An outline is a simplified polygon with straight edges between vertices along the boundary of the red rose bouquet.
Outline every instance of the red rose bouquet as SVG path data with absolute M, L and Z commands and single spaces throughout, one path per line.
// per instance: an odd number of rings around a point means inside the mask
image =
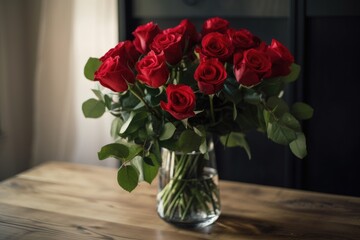
M 83 112 L 86 117 L 95 118 L 99 117 L 107 110 L 115 117 L 111 127 L 111 133 L 115 141 L 103 147 L 97 154 L 100 160 L 110 157 L 116 157 L 121 162 L 118 174 L 118 184 L 127 191 L 132 191 L 140 181 L 152 182 L 161 166 L 161 149 L 166 148 L 172 151 L 184 153 L 200 152 L 206 155 L 207 151 L 206 144 L 208 135 L 217 136 L 225 146 L 238 146 L 243 148 L 251 158 L 249 145 L 246 141 L 246 132 L 253 130 L 261 131 L 271 140 L 280 144 L 289 145 L 291 150 L 297 157 L 302 158 L 307 154 L 305 140 L 299 121 L 311 118 L 313 109 L 305 103 L 295 103 L 290 107 L 282 98 L 285 86 L 297 79 L 300 69 L 289 50 L 277 40 L 273 40 L 269 45 L 246 29 L 235 29 L 230 27 L 227 20 L 219 18 L 211 18 L 204 22 L 201 32 L 197 31 L 194 25 L 188 20 L 183 20 L 175 27 L 162 30 L 153 22 L 137 27 L 133 33 L 134 40 L 121 42 L 99 59 L 90 57 L 85 67 L 85 75 L 88 79 L 97 81 L 109 91 L 104 91 L 101 86 L 93 91 L 98 98 L 83 102 Z M 209 200 L 200 198 L 199 202 Z

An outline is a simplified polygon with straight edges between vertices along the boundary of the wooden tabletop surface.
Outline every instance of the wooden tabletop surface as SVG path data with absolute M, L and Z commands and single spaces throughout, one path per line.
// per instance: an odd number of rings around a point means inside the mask
M 129 194 L 118 187 L 116 181 L 116 169 L 66 163 L 54 162 L 39 166 L 0 183 L 0 239 L 12 240 L 17 239 L 25 240 L 30 239 L 165 239 L 173 240 L 182 239 L 188 240 L 193 239 L 331 239 L 360 239 L 360 198 L 314 193 L 248 184 L 224 181 L 220 181 L 220 186 L 222 205 L 222 214 L 216 223 L 206 228 L 189 230 L 177 228 L 164 222 L 156 214 L 156 184 L 143 184 L 133 192 Z

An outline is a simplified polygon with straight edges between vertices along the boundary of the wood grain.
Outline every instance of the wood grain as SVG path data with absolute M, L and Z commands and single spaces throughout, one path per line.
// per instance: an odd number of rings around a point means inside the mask
M 115 169 L 97 167 L 93 166 L 54 162 L 37 167 L 5 181 L 0 184 L 0 239 L 158 239 L 295 239 L 360 239 L 360 199 L 358 198 L 315 193 L 225 181 L 220 181 L 222 208 L 222 214 L 216 223 L 206 228 L 189 230 L 174 227 L 164 222 L 156 214 L 156 184 L 143 184 L 130 194 L 122 190 L 117 186 Z

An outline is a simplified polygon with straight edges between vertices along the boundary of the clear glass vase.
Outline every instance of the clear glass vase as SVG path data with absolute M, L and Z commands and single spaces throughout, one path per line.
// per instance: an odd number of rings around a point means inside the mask
M 197 152 L 189 153 L 185 154 L 164 149 L 162 149 L 162 165 L 159 172 L 159 191 L 157 195 L 157 211 L 160 217 L 165 221 L 180 227 L 190 227 L 188 228 L 203 227 L 209 225 L 216 221 L 220 215 L 221 209 L 218 181 L 218 177 L 215 158 L 214 148 L 212 140 L 208 140 L 208 151 L 204 154 Z

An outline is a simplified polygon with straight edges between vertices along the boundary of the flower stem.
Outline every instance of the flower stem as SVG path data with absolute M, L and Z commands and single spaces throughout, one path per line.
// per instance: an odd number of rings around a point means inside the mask
M 204 170 L 204 165 L 207 160 L 203 154 L 176 154 L 173 162 L 174 166 L 173 170 L 174 174 L 170 180 L 159 193 L 158 198 L 161 202 L 163 218 L 170 220 L 184 220 L 188 221 L 201 212 L 207 215 L 215 214 L 220 208 L 220 203 L 217 185 L 215 183 L 212 177 L 207 175 Z
M 215 123 L 214 107 L 213 103 L 213 99 L 214 95 L 212 94 L 208 95 L 209 97 L 210 107 L 210 111 L 212 122 Z
M 161 116 L 156 112 L 154 108 L 153 108 L 146 102 L 142 96 L 136 92 L 133 88 L 129 87 L 129 91 L 144 104 L 149 111 L 156 117 L 161 120 Z

